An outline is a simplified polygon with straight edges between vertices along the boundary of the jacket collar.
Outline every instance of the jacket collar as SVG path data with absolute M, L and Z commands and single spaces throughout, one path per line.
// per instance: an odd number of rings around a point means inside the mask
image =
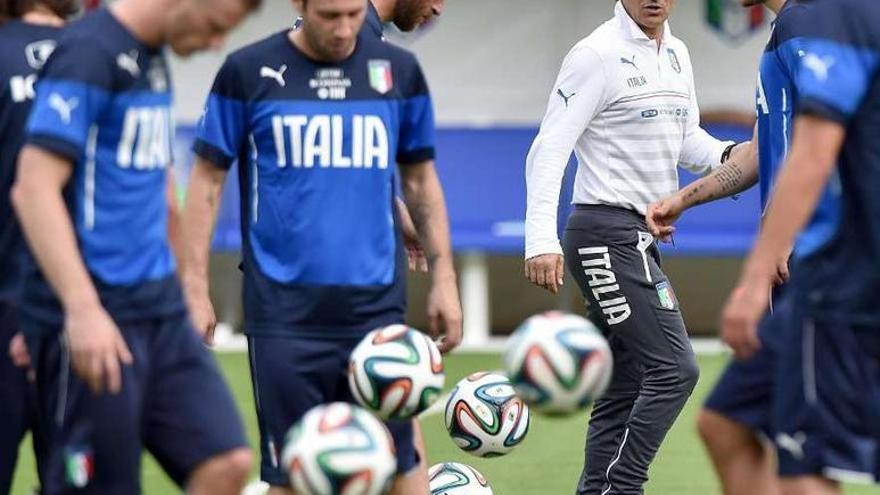
M 615 16 L 623 32 L 628 34 L 633 40 L 650 41 L 650 39 L 636 22 L 630 16 L 627 12 L 622 3 L 618 0 L 614 8 Z M 661 43 L 666 43 L 672 34 L 669 25 L 668 21 L 664 23 Z

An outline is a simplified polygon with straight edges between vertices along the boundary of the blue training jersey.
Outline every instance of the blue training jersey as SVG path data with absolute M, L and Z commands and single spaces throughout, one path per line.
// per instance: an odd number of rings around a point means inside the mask
M 814 0 L 808 17 L 804 21 L 804 42 L 796 79 L 799 96 L 796 108 L 798 114 L 814 115 L 841 124 L 847 131 L 837 168 L 840 179 L 840 213 L 830 237 L 809 254 L 798 259 L 793 273 L 792 284 L 805 300 L 808 309 L 814 317 L 858 324 L 876 325 L 880 320 L 880 305 L 876 302 L 880 289 L 880 138 L 880 29 L 880 2 L 857 0 Z
M 60 28 L 30 24 L 16 19 L 0 24 L 0 78 L 0 303 L 11 304 L 17 302 L 17 296 L 22 274 L 22 255 L 25 244 L 9 199 L 10 190 L 14 181 L 18 155 L 24 142 L 25 125 L 35 94 L 35 86 L 38 71 L 42 68 L 56 46 L 56 40 L 61 32 Z
M 405 259 L 394 206 L 393 176 L 396 163 L 404 166 L 434 158 L 434 124 L 432 104 L 425 79 L 413 54 L 382 41 L 366 28 L 359 35 L 354 53 L 342 63 L 310 61 L 290 40 L 286 30 L 232 54 L 219 71 L 196 136 L 195 153 L 224 170 L 237 161 L 241 191 L 245 318 L 248 333 L 343 338 L 360 335 L 380 325 L 402 321 L 405 309 Z
M 799 96 L 796 79 L 797 69 L 804 52 L 805 34 L 809 32 L 808 19 L 812 2 L 801 0 L 788 0 L 776 18 L 770 39 L 761 58 L 756 95 L 756 102 L 759 151 L 759 182 L 762 213 L 766 211 L 779 170 L 785 162 L 791 144 L 794 114 Z M 832 178 L 809 224 L 798 237 L 793 255 L 797 257 L 811 253 L 826 241 L 834 232 L 840 213 L 839 180 L 836 173 Z
M 82 256 L 98 290 L 103 305 L 116 320 L 151 318 L 176 313 L 184 309 L 179 286 L 174 275 L 175 265 L 167 237 L 167 176 L 171 166 L 172 112 L 171 82 L 163 52 L 139 41 L 105 8 L 72 24 L 64 32 L 53 55 L 43 69 L 27 130 L 27 143 L 63 157 L 73 164 L 73 173 L 66 187 L 65 196 Z M 62 322 L 60 308 L 39 271 L 32 263 L 22 303 L 24 315 L 55 325 Z

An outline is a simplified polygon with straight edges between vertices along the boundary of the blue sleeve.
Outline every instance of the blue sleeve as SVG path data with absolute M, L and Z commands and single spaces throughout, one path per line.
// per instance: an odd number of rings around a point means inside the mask
M 878 51 L 865 35 L 873 28 L 865 24 L 866 20 L 857 18 L 859 14 L 826 2 L 813 10 L 814 35 L 804 36 L 800 60 L 797 69 L 795 81 L 799 96 L 798 112 L 812 114 L 844 124 L 852 119 L 864 99 L 876 76 L 878 65 Z
M 232 61 L 228 59 L 218 73 L 204 109 L 204 113 L 196 130 L 196 138 L 193 149 L 197 155 L 220 168 L 228 170 L 237 158 L 246 136 L 246 97 L 240 73 Z
M 805 53 L 801 60 L 796 84 L 800 95 L 798 112 L 813 114 L 842 123 L 848 122 L 857 111 L 875 77 L 878 59 L 877 54 L 866 49 L 849 46 L 837 42 L 825 40 L 806 40 L 804 49 Z
M 84 152 L 91 128 L 99 122 L 111 99 L 114 82 L 114 67 L 110 55 L 92 39 L 71 39 L 59 45 L 44 67 L 36 92 L 36 97 L 27 126 L 27 143 L 57 154 L 73 162 L 78 162 Z
M 419 65 L 415 62 L 404 92 L 405 99 L 401 108 L 402 113 L 400 135 L 396 160 L 401 165 L 418 163 L 435 158 L 435 127 L 433 105 L 426 81 Z

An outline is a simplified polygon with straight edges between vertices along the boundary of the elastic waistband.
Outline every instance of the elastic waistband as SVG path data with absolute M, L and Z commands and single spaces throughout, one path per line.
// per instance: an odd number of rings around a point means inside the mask
M 574 204 L 575 213 L 597 214 L 615 217 L 635 222 L 641 225 L 645 225 L 645 219 L 643 214 L 629 208 L 624 207 L 600 204 Z

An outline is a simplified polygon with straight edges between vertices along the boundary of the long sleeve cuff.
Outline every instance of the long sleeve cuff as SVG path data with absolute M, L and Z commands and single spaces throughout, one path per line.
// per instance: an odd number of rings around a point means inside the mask
M 530 242 L 528 238 L 526 240 L 525 259 L 530 259 L 537 256 L 545 254 L 557 254 L 562 255 L 563 251 L 560 242 L 557 240 L 550 240 L 534 242 Z

